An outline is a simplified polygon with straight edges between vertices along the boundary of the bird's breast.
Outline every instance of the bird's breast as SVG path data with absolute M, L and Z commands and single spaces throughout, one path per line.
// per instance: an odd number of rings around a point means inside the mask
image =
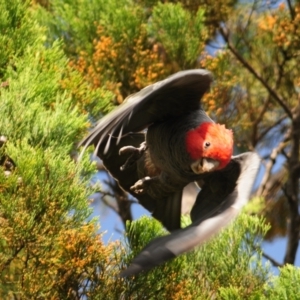
M 146 170 L 147 176 L 153 177 L 158 176 L 160 175 L 161 171 L 161 169 L 156 165 L 153 162 L 150 155 L 149 149 L 147 149 L 144 155 L 144 165 Z
M 181 180 L 185 177 L 189 177 L 189 174 L 194 175 L 190 167 L 192 160 L 187 151 L 186 142 L 186 138 L 187 132 L 199 126 L 203 122 L 212 122 L 212 120 L 207 116 L 203 110 L 197 110 L 190 113 L 174 118 L 172 118 L 160 123 L 153 123 L 148 129 L 146 137 L 146 141 L 148 149 L 149 170 L 153 170 L 153 172 L 162 171 L 175 179 Z

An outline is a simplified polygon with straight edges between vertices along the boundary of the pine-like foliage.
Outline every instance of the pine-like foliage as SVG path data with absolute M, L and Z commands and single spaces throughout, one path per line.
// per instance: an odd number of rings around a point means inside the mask
M 80 140 L 94 120 L 111 109 L 114 100 L 121 102 L 129 94 L 180 69 L 203 66 L 215 72 L 218 83 L 204 100 L 204 105 L 213 116 L 232 125 L 238 134 L 237 141 L 244 148 L 251 139 L 253 147 L 260 142 L 274 124 L 273 115 L 280 116 L 282 110 L 255 75 L 250 76 L 230 50 L 240 51 L 251 62 L 271 87 L 276 86 L 282 97 L 289 99 L 288 106 L 293 107 L 297 102 L 296 94 L 299 81 L 297 58 L 299 7 L 295 5 L 293 13 L 294 19 L 290 23 L 287 10 L 282 6 L 275 7 L 277 15 L 268 16 L 268 11 L 261 6 L 255 12 L 260 16 L 254 20 L 249 17 L 249 6 L 236 5 L 236 1 L 224 1 L 217 8 L 214 1 L 173 1 L 163 4 L 156 0 L 122 1 L 86 0 L 67 1 L 59 0 L 0 0 L 0 134 L 0 299 L 234 299 L 299 299 L 299 269 L 290 265 L 281 268 L 279 277 L 271 274 L 268 265 L 262 263 L 261 240 L 270 228 L 262 218 L 244 215 L 216 238 L 204 246 L 137 277 L 125 279 L 118 278 L 119 271 L 128 265 L 137 252 L 153 238 L 166 233 L 159 223 L 149 218 L 144 218 L 127 225 L 128 242 L 104 244 L 97 220 L 91 220 L 91 209 L 87 200 L 92 191 L 89 187 L 89 179 L 94 169 L 88 158 L 88 152 L 80 164 L 75 163 L 76 142 Z M 231 42 L 214 57 L 205 52 L 208 34 L 217 32 L 220 22 L 233 31 Z M 270 208 L 262 202 L 271 195 L 265 192 L 258 195 L 250 210 L 256 213 L 259 206 L 272 224 L 282 218 L 271 218 L 273 212 L 278 217 L 278 207 L 287 208 L 282 204 L 283 192 L 270 213 Z M 289 150 L 290 144 L 288 138 L 281 146 Z M 293 70 L 285 78 L 279 71 Z M 290 123 L 284 118 L 281 130 Z M 280 179 L 284 181 L 287 177 L 286 170 Z M 273 51 L 260 51 L 263 46 Z M 257 47 L 251 43 L 255 35 Z M 240 32 L 246 33 L 240 40 Z M 238 10 L 244 14 L 234 14 Z
M 45 46 L 45 33 L 43 27 L 39 26 L 29 4 L 22 1 L 2 1 L 0 3 L 1 17 L 1 33 L 0 37 L 1 49 L 0 128 L 0 135 L 5 141 L 0 149 L 0 268 L 0 299 L 58 299 L 77 298 L 81 295 L 87 295 L 87 286 L 92 285 L 108 264 L 108 258 L 113 255 L 112 248 L 103 245 L 94 220 L 87 221 L 91 211 L 86 200 L 91 191 L 86 188 L 88 175 L 93 169 L 87 161 L 78 166 L 71 157 L 71 153 L 75 148 L 75 143 L 89 125 L 83 111 L 89 106 L 105 107 L 111 97 L 99 88 L 97 94 L 84 83 L 79 73 L 68 70 L 68 62 L 59 43 Z M 76 89 L 84 97 L 85 103 L 78 93 L 75 97 L 73 86 L 64 86 L 68 81 L 78 82 Z
M 235 299 L 297 299 L 299 292 L 298 280 L 300 275 L 300 270 L 289 265 L 281 269 L 281 273 L 278 277 L 271 274 L 269 264 L 262 263 L 262 257 L 261 244 L 263 235 L 269 230 L 268 225 L 260 218 L 242 214 L 235 223 L 230 226 L 214 239 L 198 249 L 193 251 L 148 272 L 133 278 L 125 279 L 122 295 L 126 299 L 224 299 L 228 300 Z M 130 242 L 127 246 L 132 250 L 127 256 L 122 256 L 125 265 L 149 242 L 155 237 L 167 234 L 159 222 L 146 217 L 127 225 L 127 235 Z

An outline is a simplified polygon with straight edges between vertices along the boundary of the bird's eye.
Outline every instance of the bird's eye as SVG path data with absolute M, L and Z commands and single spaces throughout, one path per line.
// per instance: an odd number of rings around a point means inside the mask
M 211 143 L 207 141 L 205 142 L 204 143 L 204 147 L 207 148 L 211 145 Z

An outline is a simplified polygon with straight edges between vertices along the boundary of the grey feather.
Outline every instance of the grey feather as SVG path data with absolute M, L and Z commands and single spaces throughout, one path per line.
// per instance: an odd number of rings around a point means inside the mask
M 185 114 L 186 112 L 191 111 L 200 107 L 200 100 L 203 95 L 209 88 L 212 81 L 212 76 L 209 71 L 201 69 L 182 71 L 171 76 L 166 79 L 146 87 L 139 92 L 130 96 L 118 107 L 100 120 L 94 129 L 79 143 L 79 147 L 84 145 L 84 149 L 91 144 L 97 144 L 97 149 L 107 136 L 115 133 L 120 134 L 122 126 L 124 135 L 130 132 L 138 132 L 146 128 L 154 122 L 162 121 L 173 115 Z M 110 144 L 110 140 L 107 140 L 107 146 L 104 150 L 108 151 Z
M 140 173 L 145 173 L 143 164 L 140 160 L 133 164 L 129 169 L 122 171 L 120 169 L 129 157 L 125 155 L 119 155 L 119 151 L 122 146 L 133 146 L 138 148 L 141 143 L 145 141 L 145 135 L 136 133 L 148 128 L 148 126 L 166 121 L 170 119 L 181 117 L 186 118 L 187 115 L 192 114 L 191 118 L 196 125 L 202 120 L 212 122 L 201 108 L 200 103 L 201 97 L 209 88 L 212 81 L 212 74 L 206 70 L 197 69 L 178 72 L 166 79 L 149 86 L 137 93 L 128 97 L 123 103 L 110 113 L 102 118 L 95 127 L 78 145 L 83 147 L 82 154 L 89 145 L 93 144 L 95 147 L 95 152 L 103 161 L 105 167 L 118 182 L 121 187 L 138 199 L 141 204 L 152 213 L 153 216 L 163 223 L 166 228 L 171 231 L 180 228 L 181 197 L 182 193 L 182 189 L 187 183 L 193 181 L 189 178 L 185 178 L 169 185 L 176 188 L 160 195 L 158 187 L 155 187 L 155 197 L 151 193 L 138 195 L 132 192 L 130 188 L 138 180 L 142 178 Z M 154 129 L 147 131 L 150 136 Z M 183 125 L 185 131 L 188 125 Z M 181 123 L 186 123 L 184 118 Z
M 258 155 L 254 153 L 246 153 L 232 158 L 232 164 L 219 173 L 229 174 L 224 176 L 230 176 L 230 169 L 235 172 L 238 171 L 238 176 L 235 178 L 233 190 L 227 195 L 221 196 L 218 201 L 214 201 L 204 213 L 200 211 L 194 217 L 193 223 L 189 226 L 183 229 L 175 231 L 169 235 L 155 239 L 141 251 L 141 253 L 134 259 L 129 267 L 120 274 L 123 277 L 135 275 L 143 271 L 148 270 L 164 262 L 181 254 L 189 251 L 202 244 L 211 238 L 227 225 L 234 220 L 248 200 L 251 192 L 251 189 L 259 168 L 260 162 Z M 209 203 L 210 198 L 214 198 L 214 193 L 209 193 L 205 203 Z M 201 191 L 197 197 L 197 201 L 202 199 Z
M 254 153 L 247 153 L 233 157 L 228 165 L 221 170 L 196 175 L 191 168 L 192 159 L 186 149 L 186 133 L 204 122 L 213 122 L 201 108 L 200 101 L 203 95 L 209 88 L 213 78 L 209 71 L 199 69 L 179 72 L 159 82 L 149 86 L 137 93 L 127 98 L 122 105 L 101 119 L 94 129 L 80 142 L 79 146 L 83 146 L 83 151 L 92 143 L 95 147 L 95 152 L 102 160 L 104 165 L 111 175 L 117 180 L 120 187 L 137 198 L 140 203 L 172 233 L 166 236 L 154 240 L 135 258 L 130 267 L 122 272 L 121 276 L 128 276 L 137 274 L 143 270 L 147 270 L 183 253 L 191 250 L 211 238 L 236 217 L 243 206 L 247 203 L 259 165 L 258 156 Z M 201 188 L 191 212 L 192 225 L 180 230 L 182 191 L 187 184 L 194 181 L 202 183 Z M 132 192 L 132 187 L 140 188 L 139 182 L 148 182 L 143 194 Z M 121 147 L 135 150 L 134 160 L 126 151 L 119 155 Z M 140 145 L 146 141 L 146 148 L 139 153 Z M 147 134 L 137 133 L 147 128 Z M 152 180 L 143 181 L 146 177 Z

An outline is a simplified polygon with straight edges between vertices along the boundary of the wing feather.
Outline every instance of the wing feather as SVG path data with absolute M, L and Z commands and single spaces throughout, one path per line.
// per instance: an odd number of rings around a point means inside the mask
M 148 270 L 160 264 L 185 252 L 192 250 L 193 248 L 202 244 L 214 236 L 223 228 L 229 224 L 239 213 L 241 209 L 248 201 L 251 191 L 260 163 L 258 155 L 250 152 L 234 157 L 231 162 L 230 165 L 223 170 L 211 175 L 205 186 L 198 195 L 193 214 L 193 223 L 189 226 L 183 229 L 175 231 L 169 235 L 158 238 L 149 243 L 133 261 L 129 267 L 120 274 L 124 277 L 135 275 L 142 271 Z M 227 178 L 226 188 L 216 192 L 208 185 L 213 184 L 221 178 L 220 173 L 225 179 Z
M 79 146 L 88 146 L 97 142 L 97 149 L 107 136 L 116 134 L 119 136 L 124 135 L 130 132 L 137 132 L 146 128 L 152 123 L 164 120 L 170 117 L 180 115 L 200 107 L 200 100 L 203 95 L 209 88 L 212 81 L 212 76 L 209 71 L 200 69 L 179 72 L 171 76 L 166 79 L 149 86 L 143 89 L 137 93 L 130 96 L 119 106 L 110 113 L 102 118 L 95 127 L 79 144 Z M 106 140 L 107 144 L 106 151 L 108 151 L 110 144 L 110 140 Z

